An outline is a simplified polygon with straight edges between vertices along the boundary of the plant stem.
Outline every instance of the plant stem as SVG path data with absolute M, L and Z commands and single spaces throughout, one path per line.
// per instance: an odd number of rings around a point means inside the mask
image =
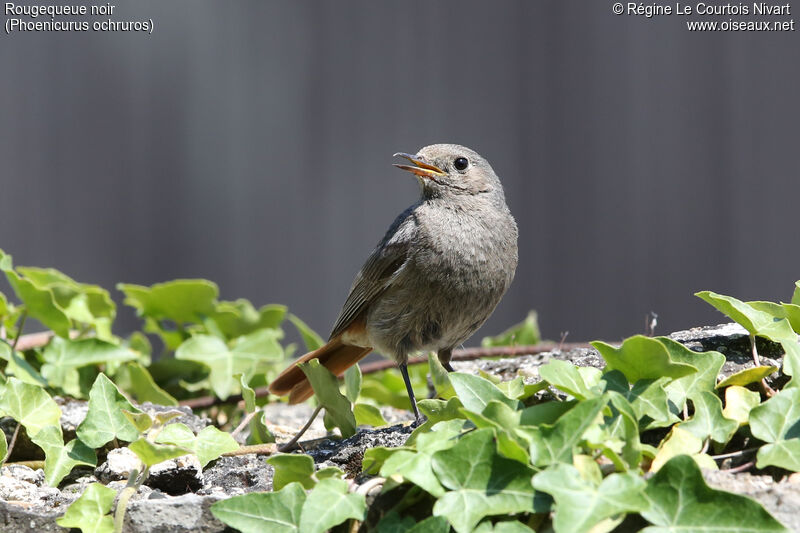
M 234 437 L 244 429 L 248 425 L 255 415 L 261 412 L 260 410 L 257 410 L 247 414 L 242 420 L 238 426 L 231 432 L 231 436 Z
M 747 453 L 750 453 L 758 450 L 758 448 L 749 448 L 741 450 L 724 454 L 716 455 L 712 455 L 711 458 L 716 460 L 720 460 L 730 458 L 741 456 Z
M 12 351 L 16 351 L 19 342 L 28 314 L 27 309 L 24 309 L 20 318 L 16 336 L 14 342 L 12 346 Z
M 289 441 L 277 449 L 279 452 L 284 453 L 290 451 L 294 449 L 299 439 L 310 427 L 314 420 L 322 409 L 322 405 L 318 405 L 303 428 Z
M 1 467 L 5 462 L 10 457 L 15 445 L 21 424 L 17 423 L 10 442 L 7 448 L 6 454 L 4 459 L 0 463 Z

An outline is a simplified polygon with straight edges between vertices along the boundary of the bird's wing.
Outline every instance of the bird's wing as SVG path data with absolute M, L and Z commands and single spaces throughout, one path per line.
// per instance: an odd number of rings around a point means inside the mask
M 413 211 L 416 206 L 412 206 L 400 215 L 394 222 L 382 240 L 375 249 L 357 274 L 350 291 L 331 333 L 330 338 L 334 338 L 348 328 L 353 321 L 366 309 L 369 304 L 387 288 L 395 274 L 401 269 L 407 258 L 411 247 L 412 237 L 416 234 L 417 224 Z

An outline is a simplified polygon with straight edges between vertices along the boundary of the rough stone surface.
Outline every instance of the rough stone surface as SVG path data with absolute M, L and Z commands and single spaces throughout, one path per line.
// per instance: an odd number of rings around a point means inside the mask
M 190 461 L 179 460 L 153 469 L 152 477 L 130 501 L 124 528 L 125 533 L 142 532 L 180 533 L 187 532 L 223 532 L 226 528 L 210 514 L 210 506 L 219 499 L 250 492 L 271 490 L 273 470 L 264 457 L 251 455 L 218 458 L 202 472 Z M 115 490 L 123 489 L 129 470 L 139 464 L 127 449 L 111 450 L 96 470 L 78 468 L 64 480 L 60 489 L 43 486 L 43 472 L 18 465 L 7 466 L 0 470 L 0 532 L 40 531 L 45 532 L 68 531 L 55 524 L 55 520 L 83 491 L 88 484 L 100 480 Z M 360 475 L 364 450 L 376 446 L 401 446 L 412 431 L 411 414 L 407 411 L 386 408 L 382 410 L 384 417 L 394 425 L 385 428 L 361 430 L 353 437 L 342 440 L 328 437 L 320 417 L 313 423 L 302 444 L 304 450 L 311 455 L 318 467 L 337 466 L 357 483 L 370 482 Z M 770 476 L 707 471 L 703 475 L 712 487 L 750 496 L 759 501 L 791 530 L 800 531 L 800 476 L 796 475 L 777 481 Z M 605 363 L 596 350 L 588 347 L 494 360 L 481 360 L 453 363 L 456 370 L 478 374 L 481 370 L 508 380 L 520 375 L 529 383 L 539 381 L 539 367 L 554 358 L 570 361 L 576 365 L 602 368 Z M 742 328 L 733 323 L 673 333 L 670 337 L 697 351 L 717 350 L 728 357 L 721 375 L 727 376 L 753 365 L 749 337 Z M 266 424 L 280 442 L 288 441 L 310 416 L 312 409 L 306 405 L 291 406 L 281 403 L 265 406 Z M 86 415 L 86 401 L 60 400 L 65 435 L 73 432 Z M 778 365 L 781 355 L 780 345 L 759 339 L 756 344 L 763 364 Z M 210 422 L 194 415 L 188 408 L 181 408 L 184 414 L 176 420 L 186 424 L 197 433 Z M 152 414 L 177 409 L 143 404 L 141 409 Z M 0 426 L 9 436 L 17 424 L 4 418 Z M 16 446 L 25 446 L 26 437 L 21 431 Z M 776 372 L 771 383 L 779 384 L 782 377 Z M 376 484 L 368 491 L 371 495 L 380 489 Z M 156 481 L 161 475 L 166 486 Z
M 800 483 L 793 481 L 791 477 L 777 482 L 771 476 L 752 475 L 748 473 L 733 474 L 722 471 L 703 470 L 703 475 L 707 483 L 714 488 L 748 496 L 758 501 L 778 520 L 791 531 L 800 531 Z

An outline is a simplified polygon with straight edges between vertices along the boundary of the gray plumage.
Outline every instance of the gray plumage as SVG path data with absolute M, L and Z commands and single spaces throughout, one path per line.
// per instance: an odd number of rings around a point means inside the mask
M 502 185 L 488 162 L 472 150 L 458 145 L 440 144 L 422 148 L 415 158 L 444 171 L 445 176 L 419 177 L 422 190 L 420 199 L 397 218 L 357 275 L 350 292 L 331 334 L 331 338 L 343 333 L 355 319 L 364 314 L 366 321 L 366 338 L 352 340 L 371 347 L 405 365 L 410 354 L 426 351 L 447 352 L 460 344 L 479 328 L 490 315 L 512 282 L 517 264 L 517 226 L 506 205 Z M 458 158 L 466 159 L 469 166 L 463 171 L 458 171 L 453 163 Z M 442 358 L 444 363 L 449 362 L 449 353 Z

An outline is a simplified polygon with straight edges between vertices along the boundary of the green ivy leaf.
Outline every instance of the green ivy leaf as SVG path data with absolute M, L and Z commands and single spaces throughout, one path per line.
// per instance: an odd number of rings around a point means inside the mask
M 70 473 L 75 466 L 81 465 L 95 467 L 97 459 L 94 451 L 78 439 L 73 439 L 65 445 L 60 426 L 47 426 L 30 439 L 45 452 L 45 463 L 44 470 L 46 483 L 52 487 L 56 487 L 66 475 Z
M 122 410 L 138 413 L 142 411 L 133 406 L 110 379 L 101 373 L 97 377 L 90 391 L 87 416 L 77 429 L 77 437 L 92 448 L 99 448 L 115 438 L 128 442 L 135 440 L 139 435 L 138 429 L 123 415 Z
M 130 443 L 129 448 L 146 466 L 152 466 L 167 460 L 191 453 L 191 450 L 180 446 L 153 443 L 142 437 Z
M 450 449 L 457 444 L 456 438 L 461 432 L 461 423 L 450 424 L 446 422 L 435 424 L 431 431 L 419 434 L 416 442 L 417 450 L 397 449 L 386 457 L 380 469 L 380 474 L 385 477 L 400 475 L 406 480 L 417 485 L 435 497 L 440 498 L 446 492 L 434 474 L 432 467 L 433 454 L 442 450 Z
M 344 374 L 345 390 L 345 395 L 351 403 L 355 403 L 359 396 L 361 390 L 362 378 L 362 373 L 357 363 L 346 370 Z
M 300 369 L 304 372 L 312 386 L 318 401 L 324 408 L 337 427 L 341 430 L 343 437 L 348 438 L 356 433 L 356 423 L 350 402 L 341 394 L 337 378 L 326 368 L 320 365 L 319 361 L 315 359 L 305 363 L 299 364 Z
M 432 382 L 438 396 L 444 400 L 451 398 L 456 394 L 449 380 L 449 374 L 443 366 L 436 355 L 431 351 L 428 355 L 428 364 Z
M 694 413 L 690 420 L 681 423 L 680 427 L 701 439 L 709 438 L 715 442 L 722 444 L 726 444 L 737 430 L 739 425 L 736 421 L 725 418 L 722 409 L 722 401 L 712 392 L 704 391 L 692 397 L 691 400 L 694 407 Z
M 648 506 L 642 498 L 646 484 L 643 479 L 632 473 L 609 475 L 598 485 L 584 480 L 574 466 L 566 464 L 557 464 L 533 476 L 533 486 L 538 490 L 551 494 L 555 501 L 555 509 L 553 521 L 554 530 L 558 533 L 577 533 L 590 531 L 603 520 L 621 514 L 646 510 Z
M 313 351 L 325 344 L 325 341 L 304 322 L 298 317 L 290 313 L 288 317 L 290 321 L 296 328 L 300 334 L 308 351 Z
M 760 395 L 759 393 L 737 385 L 733 385 L 725 388 L 725 406 L 723 410 L 723 415 L 727 418 L 737 421 L 740 426 L 748 424 L 751 410 L 760 403 Z
M 256 372 L 261 362 L 281 360 L 284 354 L 278 342 L 279 334 L 278 330 L 261 330 L 252 334 L 235 340 L 230 348 L 218 337 L 207 335 L 196 335 L 183 342 L 177 349 L 175 355 L 176 359 L 193 361 L 206 365 L 209 369 L 209 378 L 212 390 L 221 399 L 225 399 L 236 391 L 239 382 L 234 378 L 234 374 L 242 374 L 249 378 Z
M 84 490 L 83 494 L 68 507 L 64 515 L 56 519 L 56 524 L 66 528 L 78 528 L 84 533 L 112 533 L 114 529 L 113 518 L 108 514 L 111 510 L 117 492 L 99 483 L 92 483 Z
M 759 382 L 778 370 L 778 368 L 774 366 L 760 366 L 757 367 L 745 369 L 729 376 L 729 377 L 720 382 L 716 387 L 720 389 L 734 385 L 743 386 Z
M 311 489 L 315 486 L 316 481 L 313 477 L 315 473 L 314 461 L 309 455 L 303 454 L 280 454 L 269 457 L 266 462 L 274 467 L 273 483 L 273 490 L 278 491 L 291 483 L 295 482 L 299 483 L 306 489 Z
M 135 397 L 138 402 L 151 402 L 158 405 L 171 406 L 178 406 L 178 401 L 158 385 L 150 374 L 148 370 L 138 362 L 128 362 L 120 367 L 115 376 L 115 380 L 118 386 L 128 393 Z
M 7 457 L 6 456 L 8 451 L 7 447 L 7 443 L 6 436 L 4 432 L 0 431 L 0 467 L 2 467 Z
M 272 304 L 266 305 L 257 310 L 253 306 L 251 302 L 245 299 L 238 299 L 232 302 L 223 301 L 218 303 L 211 315 L 211 319 L 215 322 L 221 333 L 228 339 L 239 337 L 261 329 L 277 329 L 283 321 L 287 311 L 287 306 Z
M 668 461 L 677 456 L 682 455 L 687 455 L 696 456 L 701 450 L 703 446 L 703 441 L 687 430 L 683 429 L 680 425 L 675 425 L 671 430 L 667 437 L 661 442 L 655 456 L 652 461 L 650 470 L 653 472 L 659 471 Z
M 47 382 L 25 358 L 22 354 L 12 349 L 10 345 L 0 341 L 0 359 L 7 361 L 5 372 L 6 376 L 13 376 L 23 382 L 33 385 L 43 387 L 47 387 Z
M 697 372 L 697 368 L 691 365 L 676 362 L 672 360 L 668 347 L 658 338 L 653 338 L 637 335 L 624 340 L 619 349 L 597 340 L 591 343 L 600 353 L 607 363 L 606 371 L 615 370 L 621 371 L 630 383 L 645 379 L 657 379 L 663 377 L 679 378 Z
M 42 356 L 44 360 L 41 370 L 43 377 L 47 379 L 50 386 L 60 388 L 68 388 L 70 383 L 70 373 L 74 373 L 76 369 L 84 366 L 117 363 L 138 359 L 139 354 L 129 348 L 94 338 L 74 340 L 54 338 L 43 351 Z
M 795 372 L 800 369 L 800 346 L 797 341 L 797 336 L 788 320 L 784 318 L 779 318 L 770 313 L 763 310 L 763 302 L 756 302 L 755 306 L 744 302 L 733 297 L 722 295 L 708 291 L 702 291 L 695 294 L 746 329 L 751 336 L 762 336 L 781 344 L 785 351 L 784 362 L 784 372 L 788 375 L 794 376 Z
M 597 417 L 609 401 L 606 397 L 602 397 L 580 402 L 574 407 L 558 418 L 555 424 L 551 426 L 545 425 L 530 428 L 528 432 L 531 438 L 530 451 L 531 461 L 534 466 L 545 466 L 558 462 L 571 462 L 574 448 L 581 440 L 584 434 L 591 426 L 597 422 Z
M 669 399 L 675 406 L 678 412 L 683 410 L 689 397 L 705 391 L 714 391 L 717 377 L 726 359 L 724 355 L 716 351 L 698 352 L 689 349 L 684 345 L 666 337 L 658 337 L 659 341 L 666 347 L 672 360 L 676 362 L 692 365 L 699 370 L 697 372 L 675 379 L 665 385 Z
M 261 413 L 252 418 L 249 424 L 249 433 L 247 441 L 248 444 L 259 444 L 275 442 L 275 438 L 266 426 L 264 422 L 264 415 Z M 255 392 L 248 384 L 244 376 L 238 375 L 243 398 L 245 405 L 245 410 L 248 414 L 253 413 L 259 409 L 256 400 Z
M 471 531 L 483 517 L 534 511 L 534 491 L 530 481 L 534 470 L 519 463 L 500 456 L 496 450 L 493 431 L 489 429 L 479 429 L 463 436 L 454 447 L 433 453 L 432 466 L 441 484 L 450 490 L 434 503 L 433 512 L 434 516 L 444 516 L 458 533 Z
M 645 496 L 651 506 L 641 512 L 642 516 L 655 525 L 642 530 L 646 533 L 685 531 L 726 532 L 781 532 L 788 531 L 757 502 L 747 497 L 723 491 L 711 489 L 704 481 L 700 470 L 694 460 L 682 454 L 670 460 L 648 481 Z
M 0 413 L 16 420 L 26 429 L 28 435 L 32 437 L 36 435 L 44 428 L 50 426 L 60 427 L 61 410 L 54 400 L 40 387 L 26 383 L 12 377 L 8 380 L 0 398 Z
M 220 430 L 213 426 L 208 426 L 202 429 L 196 436 L 184 423 L 173 423 L 164 427 L 156 438 L 156 443 L 173 444 L 190 451 L 196 455 L 203 468 L 211 461 L 226 453 L 234 451 L 239 449 L 239 445 L 229 433 Z
M 38 285 L 32 281 L 22 277 L 13 269 L 11 257 L 0 250 L 0 269 L 4 272 L 9 283 L 17 296 L 24 304 L 29 316 L 38 320 L 61 337 L 68 337 L 71 323 L 63 308 L 58 305 L 52 290 Z
M 136 413 L 122 409 L 122 413 L 129 422 L 136 428 L 138 432 L 143 433 L 150 429 L 153 425 L 154 422 L 152 417 L 147 413 L 140 412 Z
M 642 449 L 640 441 L 638 418 L 635 410 L 629 401 L 621 394 L 611 391 L 609 392 L 611 416 L 605 417 L 605 425 L 610 437 L 619 439 L 624 443 L 621 453 L 621 457 L 625 462 L 628 469 L 637 469 L 642 457 Z
M 768 443 L 760 448 L 757 455 L 757 467 L 762 468 L 771 465 L 795 471 L 800 471 L 800 388 L 791 388 L 783 390 L 765 402 L 753 408 L 750 412 L 750 428 L 753 436 Z
M 268 531 L 272 533 L 300 533 L 300 515 L 307 496 L 301 485 L 293 482 L 277 492 L 259 493 L 252 493 L 234 497 L 214 503 L 211 507 L 212 514 L 219 520 L 227 525 L 235 528 L 244 533 L 262 533 Z
M 634 410 L 642 430 L 669 426 L 680 420 L 670 410 L 669 400 L 665 385 L 670 382 L 670 378 L 666 377 L 655 380 L 649 379 L 638 380 L 631 388 L 621 371 L 614 370 L 603 375 L 603 380 L 606 385 L 606 390 L 619 393 L 628 401 Z
M 356 403 L 353 407 L 353 412 L 357 426 L 368 425 L 368 426 L 379 427 L 387 425 L 388 423 L 384 418 L 380 410 L 373 405 L 364 403 Z
M 536 311 L 530 311 L 524 321 L 513 326 L 499 335 L 492 337 L 483 337 L 481 345 L 485 347 L 523 345 L 531 345 L 538 344 L 541 340 L 540 330 L 538 324 Z
M 589 367 L 579 368 L 570 362 L 554 359 L 538 368 L 541 378 L 560 390 L 580 400 L 598 396 L 601 392 L 591 389 L 600 382 L 601 370 Z
M 519 405 L 519 401 L 508 397 L 495 385 L 488 380 L 474 375 L 456 372 L 454 372 L 449 375 L 450 382 L 456 392 L 459 399 L 465 408 L 476 413 L 481 413 L 491 399 L 504 403 L 513 409 L 517 409 Z
M 144 316 L 159 320 L 171 320 L 179 324 L 190 322 L 200 322 L 203 317 L 210 316 L 214 313 L 218 294 L 218 288 L 216 284 L 210 281 L 201 279 L 180 279 L 167 282 L 155 284 L 149 287 L 139 285 L 119 283 L 116 288 L 125 294 L 124 303 L 135 308 L 140 316 Z
M 316 487 L 307 497 L 301 512 L 299 530 L 305 533 L 322 533 L 350 518 L 361 521 L 366 513 L 365 497 L 361 494 L 349 493 L 347 481 L 341 479 L 329 478 L 320 480 Z

